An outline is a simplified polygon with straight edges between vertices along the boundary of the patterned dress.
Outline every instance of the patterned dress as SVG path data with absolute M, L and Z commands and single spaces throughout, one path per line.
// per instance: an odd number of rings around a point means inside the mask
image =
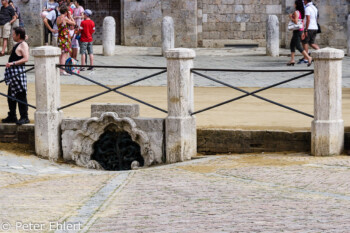
M 69 29 L 67 24 L 64 25 L 62 22 L 59 26 L 58 24 L 58 47 L 61 48 L 61 52 L 64 53 L 70 53 L 71 51 L 71 39 L 69 33 Z

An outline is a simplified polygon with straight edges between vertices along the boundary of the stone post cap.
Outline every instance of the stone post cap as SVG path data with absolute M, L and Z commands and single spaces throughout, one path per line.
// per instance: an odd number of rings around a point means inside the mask
M 167 16 L 163 17 L 163 21 L 162 19 L 163 22 L 168 21 L 173 22 L 173 18 L 170 16 Z
M 275 15 L 269 15 L 268 17 L 268 21 L 273 20 L 277 22 L 279 22 L 278 17 Z
M 316 60 L 339 60 L 343 58 L 344 56 L 344 51 L 342 50 L 331 48 L 327 47 L 319 50 L 314 51 L 311 53 L 311 57 Z
M 193 49 L 183 48 L 173 48 L 175 49 L 170 49 L 165 52 L 165 57 L 168 59 L 191 59 L 195 58 L 196 55 L 194 50 Z
M 104 21 L 108 21 L 115 22 L 115 21 L 114 17 L 110 16 L 106 16 L 104 19 Z
M 31 55 L 35 57 L 45 57 L 56 56 L 60 56 L 61 54 L 61 49 L 57 48 L 59 47 L 47 46 L 40 46 L 42 47 L 37 47 L 31 50 Z

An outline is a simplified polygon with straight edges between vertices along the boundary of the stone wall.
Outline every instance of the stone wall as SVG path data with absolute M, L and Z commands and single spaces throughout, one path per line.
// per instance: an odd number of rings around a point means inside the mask
M 189 0 L 161 0 L 163 1 L 155 0 L 147 0 L 143 1 L 133 0 L 124 0 L 124 7 L 123 11 L 124 21 L 124 44 L 131 46 L 150 46 L 157 47 L 161 46 L 161 22 L 163 17 L 168 16 L 173 17 L 175 25 L 175 47 L 197 47 L 197 13 L 196 15 L 197 7 L 196 0 L 187 1 Z
M 161 46 L 161 24 L 162 18 L 161 5 L 161 1 L 157 0 L 138 1 L 136 0 L 125 0 L 123 13 L 124 17 L 124 41 L 125 45 L 130 46 L 140 46 L 157 47 Z
M 282 0 L 198 0 L 198 45 L 206 47 L 222 47 L 226 44 L 250 44 L 248 43 L 258 44 L 261 46 L 265 45 L 266 31 L 266 21 L 269 14 L 273 14 L 278 16 L 280 22 L 281 22 L 282 12 Z
M 222 47 L 226 44 L 258 44 L 265 47 L 266 33 L 266 20 L 269 15 L 273 14 L 278 16 L 280 24 L 280 46 L 289 47 L 290 39 L 292 33 L 286 30 L 289 20 L 287 15 L 293 10 L 294 0 L 175 0 L 121 0 L 118 6 L 111 0 L 98 0 L 107 4 L 97 4 L 97 1 L 85 0 L 85 4 L 96 12 L 97 32 L 95 38 L 96 44 L 101 44 L 101 35 L 102 19 L 109 14 L 115 15 L 117 22 L 120 10 L 121 13 L 117 29 L 117 43 L 129 46 L 161 46 L 161 22 L 164 15 L 173 17 L 175 24 L 175 47 Z M 327 46 L 342 48 L 346 47 L 346 35 L 347 29 L 346 24 L 347 16 L 350 12 L 349 0 L 314 0 L 319 9 L 320 15 L 319 22 L 323 32 L 317 36 L 317 41 L 322 47 Z M 43 24 L 39 15 L 45 0 L 32 0 L 27 3 L 20 0 L 13 0 L 20 8 L 29 37 L 30 46 L 38 46 L 43 44 Z M 93 7 L 94 4 L 99 8 Z
M 18 0 L 13 0 L 15 5 L 19 7 L 21 14 L 22 19 L 23 19 L 27 34 L 29 38 L 28 42 L 29 42 L 30 46 L 39 46 L 43 44 L 44 39 L 43 35 L 44 25 L 42 20 L 40 16 L 41 11 L 42 11 L 45 0 L 32 0 L 27 3 L 24 2 L 26 1 Z

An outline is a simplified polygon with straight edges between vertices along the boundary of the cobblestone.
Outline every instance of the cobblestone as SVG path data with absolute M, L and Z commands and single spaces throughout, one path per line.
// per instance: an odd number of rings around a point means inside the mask
M 350 174 L 350 159 L 346 156 L 324 158 L 312 157 L 305 154 L 255 154 L 199 157 L 188 162 L 147 168 L 129 172 L 113 172 L 89 170 L 65 164 L 57 164 L 31 156 L 21 156 L 2 151 L 0 157 L 0 221 L 13 224 L 17 221 L 47 223 L 53 221 L 81 222 L 82 226 L 81 232 L 295 232 L 350 232 L 350 224 L 348 210 L 350 199 L 350 182 L 348 178 Z M 55 231 L 59 232 L 77 232 L 75 231 Z

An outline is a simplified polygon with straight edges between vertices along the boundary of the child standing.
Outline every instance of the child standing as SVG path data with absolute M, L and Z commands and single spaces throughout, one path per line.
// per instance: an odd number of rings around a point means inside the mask
M 95 33 L 95 23 L 89 18 L 92 14 L 91 10 L 87 9 L 84 12 L 84 21 L 81 22 L 80 29 L 81 36 L 80 41 L 80 47 L 81 61 L 82 65 L 85 65 L 85 54 L 87 49 L 87 53 L 88 52 L 90 60 L 90 66 L 87 70 L 93 70 L 93 39 L 92 34 Z M 82 72 L 86 69 L 82 68 L 81 70 Z

